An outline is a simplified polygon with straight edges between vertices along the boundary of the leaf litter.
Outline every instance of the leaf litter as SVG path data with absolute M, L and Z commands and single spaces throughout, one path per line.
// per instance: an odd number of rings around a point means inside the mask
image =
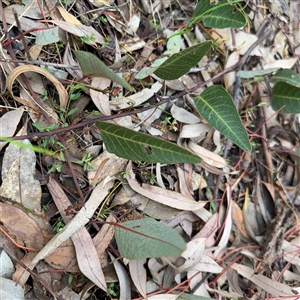
M 8 139 L 1 141 L 1 249 L 10 256 L 14 269 L 7 278 L 1 273 L 1 289 L 15 299 L 125 299 L 210 299 L 223 298 L 298 299 L 300 292 L 299 210 L 300 202 L 299 135 L 300 131 L 299 82 L 299 8 L 293 0 L 267 1 L 263 7 L 256 0 L 243 5 L 238 1 L 214 3 L 202 0 L 197 4 L 191 2 L 102 0 L 71 3 L 50 1 L 25 1 L 13 4 L 3 2 L 0 17 L 5 33 L 2 37 L 0 62 L 8 84 L 1 96 L 1 136 L 22 140 L 17 144 Z M 7 279 L 13 279 L 16 284 L 11 288 Z M 25 287 L 26 292 L 20 293 L 20 286 Z

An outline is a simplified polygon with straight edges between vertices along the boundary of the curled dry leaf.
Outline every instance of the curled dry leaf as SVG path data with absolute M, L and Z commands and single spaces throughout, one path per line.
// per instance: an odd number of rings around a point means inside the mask
M 179 107 L 174 104 L 173 104 L 171 108 L 171 113 L 174 119 L 176 119 L 176 120 L 186 124 L 195 124 L 200 122 L 200 118 L 199 118 L 190 112 L 186 110 L 183 108 Z
M 90 162 L 94 165 L 94 168 L 88 168 L 88 175 L 89 183 L 93 185 L 93 186 L 100 182 L 108 176 L 113 177 L 125 170 L 126 164 L 128 160 L 126 159 L 120 158 L 113 154 L 105 150 L 106 151 L 102 152 L 97 158 Z M 98 169 L 105 160 L 108 160 L 104 165 L 99 175 L 97 173 Z M 96 178 L 94 176 L 99 176 Z
M 125 109 L 129 107 L 133 107 L 138 106 L 150 99 L 150 98 L 162 88 L 162 84 L 158 82 L 156 82 L 150 87 L 152 88 L 146 88 L 141 91 L 134 94 L 128 97 L 123 97 L 115 99 L 111 101 L 110 102 L 110 108 L 113 110 L 118 110 Z
M 144 183 L 141 187 L 134 177 L 132 170 L 132 164 L 133 163 L 129 162 L 127 167 L 127 171 L 130 175 L 126 177 L 129 184 L 132 189 L 138 193 L 150 199 L 162 204 L 178 209 L 192 211 L 201 209 L 207 203 L 203 201 L 197 201 L 199 202 L 194 201 L 187 197 L 177 192 L 166 190 L 162 188 L 156 186 L 152 186 Z
M 46 70 L 39 67 L 33 65 L 27 66 L 28 65 L 24 65 L 22 66 L 17 67 L 11 71 L 7 79 L 7 88 L 10 93 L 15 100 L 32 108 L 36 111 L 36 107 L 35 107 L 26 101 L 25 102 L 27 103 L 24 103 L 24 99 L 14 95 L 13 92 L 13 84 L 16 78 L 21 74 L 27 72 L 35 72 L 45 76 L 45 77 L 51 81 L 56 88 L 59 96 L 60 102 L 60 107 L 65 109 L 68 101 L 68 94 L 65 89 L 63 85 L 49 72 Z
M 94 90 L 95 89 L 90 89 L 90 95 L 94 103 L 101 113 L 107 116 L 111 115 L 111 113 L 109 105 L 109 96 L 106 94 L 102 92 Z M 93 77 L 91 85 L 101 90 L 104 90 L 110 86 L 111 82 L 111 80 L 106 78 L 100 77 Z
M 189 141 L 188 144 L 189 148 L 195 153 L 201 157 L 204 163 L 205 162 L 207 164 L 217 168 L 223 168 L 228 166 L 225 159 L 219 155 L 208 150 L 203 147 L 200 146 L 191 141 Z
M 147 277 L 146 270 L 144 267 L 145 262 L 146 264 L 146 259 L 141 259 L 137 260 L 130 260 L 129 263 L 129 270 L 131 277 L 132 280 L 140 294 L 145 298 L 146 298 L 146 281 Z
M 119 280 L 120 288 L 120 294 L 119 299 L 126 300 L 131 300 L 130 277 L 129 279 L 127 272 L 119 261 L 115 259 L 113 255 L 112 254 L 108 252 L 113 264 Z

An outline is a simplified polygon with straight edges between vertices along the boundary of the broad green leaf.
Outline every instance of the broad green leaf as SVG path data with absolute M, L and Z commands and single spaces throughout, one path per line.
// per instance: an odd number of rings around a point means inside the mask
M 237 11 L 235 6 L 229 5 L 226 2 L 226 5 L 222 5 L 218 4 L 216 8 L 216 9 L 213 10 L 204 15 L 202 19 L 203 23 L 206 27 L 213 28 L 239 28 L 243 27 L 246 23 L 246 20 L 243 14 L 238 10 Z
M 116 74 L 110 69 L 98 58 L 94 55 L 88 52 L 84 51 L 75 51 L 75 55 L 83 72 L 84 76 L 99 77 L 104 77 L 109 79 L 118 84 L 131 91 L 134 91 L 134 88 L 127 82 Z
M 204 91 L 199 97 L 193 98 L 195 102 L 196 107 L 199 113 L 209 124 L 220 132 L 238 146 L 244 150 L 248 152 L 251 150 L 250 142 L 246 131 L 242 123 L 237 110 L 233 102 L 231 97 L 222 86 L 211 86 Z
M 273 95 L 271 101 L 272 108 L 277 111 L 278 110 L 282 107 L 285 106 L 282 110 L 279 111 L 282 113 L 288 113 L 295 114 L 300 113 L 300 88 L 293 85 L 291 85 L 285 82 L 278 82 L 274 85 L 273 90 Z
M 97 126 L 100 130 L 102 138 L 108 151 L 120 157 L 132 160 L 148 162 L 173 163 L 197 163 L 201 162 L 201 158 L 194 154 L 170 142 L 138 132 L 132 130 L 112 123 L 102 122 L 96 122 Z
M 35 43 L 38 45 L 48 45 L 54 43 L 59 42 L 60 38 L 59 32 L 59 28 L 57 27 L 53 28 L 37 31 L 36 39 Z
M 295 151 L 294 152 L 295 156 L 294 159 L 295 161 L 298 165 L 300 168 L 300 147 L 297 147 Z
M 192 295 L 185 293 L 181 294 L 176 300 L 213 300 L 213 298 L 210 298 L 196 295 Z
M 161 78 L 165 80 L 173 80 L 178 78 L 187 73 L 190 69 L 190 68 L 194 66 L 200 61 L 210 48 L 212 43 L 209 41 L 191 47 L 186 49 L 179 53 L 174 54 L 169 58 L 160 66 L 155 70 L 154 74 Z
M 204 14 L 208 12 L 212 7 L 210 4 L 210 0 L 203 0 L 199 1 L 194 11 L 192 19 L 190 23 L 191 24 L 195 23 L 194 22 L 194 20 L 198 20 L 202 18 Z
M 300 86 L 300 75 L 296 73 L 289 69 L 281 69 L 275 74 L 271 80 L 271 82 L 275 83 L 280 82 L 285 82 L 291 85 L 298 86 Z
M 250 71 L 238 71 L 236 75 L 242 78 L 248 79 L 251 78 L 258 76 L 262 76 L 270 74 L 279 70 L 281 68 L 271 68 L 266 70 Z
M 116 226 L 115 229 L 115 236 L 119 251 L 122 257 L 129 259 L 136 259 L 167 256 L 178 256 L 186 249 L 186 245 L 183 239 L 177 234 L 175 230 L 151 218 L 142 219 L 120 223 L 122 227 Z

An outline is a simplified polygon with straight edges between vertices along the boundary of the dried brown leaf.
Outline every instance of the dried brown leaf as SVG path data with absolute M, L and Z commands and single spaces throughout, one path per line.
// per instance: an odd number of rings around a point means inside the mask
M 296 295 L 292 292 L 293 288 L 279 282 L 271 279 L 263 275 L 259 274 L 254 274 L 254 270 L 244 265 L 243 265 L 236 263 L 231 266 L 232 269 L 236 270 L 239 274 L 243 276 L 274 297 L 287 296 L 294 296 Z
M 10 93 L 15 100 L 21 103 L 25 102 L 24 101 L 23 99 L 13 94 L 13 84 L 16 78 L 21 74 L 29 71 L 44 75 L 45 77 L 51 81 L 56 88 L 59 96 L 60 102 L 60 107 L 65 108 L 67 104 L 68 100 L 68 94 L 65 89 L 63 85 L 49 72 L 46 70 L 39 67 L 33 65 L 27 66 L 28 65 L 25 65 L 17 67 L 11 71 L 7 79 L 7 88 Z M 36 109 L 33 105 L 29 105 L 30 108 Z
M 131 277 L 132 280 L 140 294 L 145 298 L 146 298 L 146 281 L 147 277 L 146 270 L 144 267 L 145 262 L 146 264 L 146 259 L 141 259 L 137 260 L 129 260 L 128 266 L 129 264 L 129 270 Z
M 197 201 L 199 202 L 194 201 L 187 197 L 177 192 L 166 190 L 156 186 L 152 186 L 144 183 L 141 187 L 134 177 L 132 170 L 132 164 L 133 163 L 129 162 L 127 167 L 127 171 L 131 174 L 127 176 L 127 180 L 131 188 L 138 193 L 150 199 L 162 204 L 178 209 L 191 211 L 198 210 L 204 206 L 207 203 L 203 201 Z

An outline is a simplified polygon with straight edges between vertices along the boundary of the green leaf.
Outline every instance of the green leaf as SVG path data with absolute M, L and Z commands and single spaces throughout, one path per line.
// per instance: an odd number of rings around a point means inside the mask
M 202 0 L 200 1 L 199 1 L 194 11 L 192 19 L 190 23 L 188 24 L 193 24 L 194 22 L 194 20 L 198 20 L 202 18 L 205 13 L 210 9 L 213 7 L 210 4 L 210 0 Z
M 210 298 L 196 295 L 192 295 L 185 293 L 181 294 L 176 300 L 213 300 L 213 298 Z
M 155 70 L 154 74 L 161 78 L 165 80 L 173 80 L 178 78 L 187 73 L 190 69 L 190 68 L 194 66 L 200 61 L 210 48 L 212 44 L 210 41 L 208 41 L 188 48 L 179 53 L 174 54 L 169 58 L 160 66 Z
M 220 132 L 238 146 L 244 150 L 248 152 L 251 150 L 251 147 L 247 132 L 244 127 L 242 123 L 237 110 L 230 96 L 222 86 L 211 86 L 204 91 L 199 97 L 193 98 L 195 102 L 196 107 L 199 113 L 209 124 Z
M 96 122 L 97 126 L 100 130 L 102 138 L 108 151 L 120 157 L 132 160 L 148 162 L 173 163 L 197 163 L 201 162 L 201 158 L 194 154 L 170 142 L 141 133 L 132 130 L 112 123 L 102 122 Z
M 126 81 L 120 77 L 116 74 L 110 69 L 99 59 L 94 55 L 88 52 L 82 51 L 75 51 L 75 55 L 83 72 L 84 76 L 99 77 L 104 77 L 109 79 L 118 84 L 131 91 L 134 91 L 134 88 Z
M 281 69 L 275 74 L 271 80 L 271 82 L 275 83 L 279 82 L 283 82 L 287 83 L 291 85 L 298 86 L 300 85 L 300 75 L 296 73 L 289 69 Z
M 262 76 L 270 74 L 279 70 L 281 68 L 271 68 L 266 70 L 250 71 L 238 71 L 236 75 L 242 78 L 248 79 L 251 78 L 258 76 Z
M 213 10 L 204 15 L 202 20 L 204 25 L 207 27 L 212 28 L 239 28 L 243 27 L 246 23 L 246 20 L 243 14 L 238 10 L 236 10 L 236 6 L 228 5 L 228 3 L 225 3 L 225 5 L 219 5 L 221 4 L 216 5 L 216 9 Z
M 120 223 L 121 227 L 117 226 L 115 228 L 115 236 L 119 251 L 122 257 L 126 257 L 128 259 L 136 259 L 167 256 L 178 256 L 186 249 L 186 245 L 183 239 L 179 236 L 175 230 L 151 218 L 142 219 Z
M 54 43 L 59 42 L 60 39 L 59 28 L 57 27 L 53 28 L 37 31 L 36 39 L 35 43 L 38 45 L 48 45 Z
M 288 113 L 295 114 L 300 113 L 300 88 L 296 87 L 285 82 L 278 82 L 274 85 L 273 90 L 273 95 L 271 101 L 272 108 L 277 111 L 278 110 L 282 107 L 285 106 L 282 110 L 279 111 L 282 113 Z
M 298 146 L 294 152 L 295 156 L 294 159 L 295 161 L 298 165 L 300 168 L 300 145 L 299 148 Z

